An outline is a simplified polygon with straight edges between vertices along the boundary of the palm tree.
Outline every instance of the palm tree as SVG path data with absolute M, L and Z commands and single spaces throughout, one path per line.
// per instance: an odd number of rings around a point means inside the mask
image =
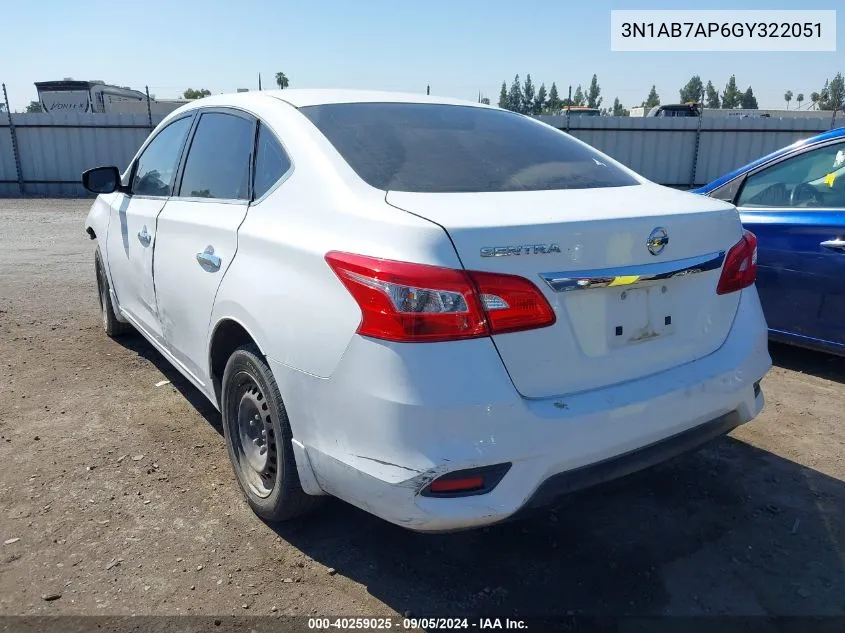
M 275 75 L 275 79 L 276 83 L 280 90 L 287 88 L 289 85 L 289 81 L 286 75 L 282 72 L 277 72 Z
M 796 97 L 796 98 L 798 105 L 798 109 L 800 109 L 802 101 L 803 102 L 805 98 L 805 97 L 803 93 L 799 93 Z
M 786 102 L 787 110 L 789 109 L 789 104 L 793 97 L 793 93 L 790 89 L 784 94 L 784 98 Z
M 818 105 L 821 98 L 821 96 L 818 92 L 814 92 L 810 94 L 811 103 L 812 101 L 812 106 L 818 109 Z

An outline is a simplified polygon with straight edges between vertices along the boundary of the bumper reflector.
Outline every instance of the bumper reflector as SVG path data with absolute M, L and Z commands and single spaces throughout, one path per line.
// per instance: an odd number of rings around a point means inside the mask
M 510 468 L 510 463 L 455 471 L 443 475 L 429 483 L 419 494 L 428 497 L 459 497 L 485 494 L 495 488 Z

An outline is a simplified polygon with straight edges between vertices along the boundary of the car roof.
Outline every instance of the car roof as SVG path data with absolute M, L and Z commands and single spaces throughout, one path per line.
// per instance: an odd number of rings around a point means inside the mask
M 406 103 L 422 103 L 479 106 L 484 105 L 472 101 L 419 94 L 415 93 L 366 90 L 323 89 L 287 89 L 281 90 L 266 91 L 265 94 L 284 101 L 296 107 L 344 103 L 375 103 L 379 102 Z
M 215 95 L 192 101 L 190 105 L 198 107 L 237 106 L 248 108 L 261 102 L 266 104 L 268 99 L 276 99 L 297 108 L 309 106 L 346 103 L 421 103 L 485 107 L 493 107 L 471 101 L 413 93 L 365 90 L 325 89 L 286 89 L 245 92 Z
M 808 139 L 802 140 L 775 151 L 716 179 L 695 191 L 699 193 L 707 193 L 721 186 L 746 172 L 750 171 L 763 164 L 799 149 L 827 141 L 845 137 L 845 127 L 841 127 L 821 133 Z

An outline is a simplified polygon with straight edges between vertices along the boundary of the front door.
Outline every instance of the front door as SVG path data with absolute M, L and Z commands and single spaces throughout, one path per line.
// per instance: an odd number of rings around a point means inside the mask
M 116 193 L 111 206 L 111 215 L 105 253 L 108 262 L 111 284 L 122 312 L 139 328 L 155 339 L 160 339 L 160 332 L 153 279 L 153 253 L 155 242 L 157 217 L 171 194 L 176 171 L 191 122 L 189 116 L 174 121 L 160 131 L 145 147 L 131 172 L 129 193 Z
M 772 333 L 802 338 L 812 342 L 845 347 L 845 206 L 845 141 L 806 150 L 748 176 L 740 191 L 736 202 L 744 225 L 758 236 L 758 288 L 765 315 Z
M 167 202 L 159 217 L 153 269 L 159 320 L 166 346 L 176 360 L 203 385 L 208 379 L 207 334 L 217 289 L 237 250 L 237 231 L 246 214 L 250 198 L 251 161 L 255 137 L 256 120 L 235 112 L 211 110 L 202 113 L 190 143 L 177 195 Z

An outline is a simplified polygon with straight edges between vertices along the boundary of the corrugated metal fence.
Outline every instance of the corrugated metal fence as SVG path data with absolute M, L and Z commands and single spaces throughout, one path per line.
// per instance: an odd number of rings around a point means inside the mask
M 845 118 L 834 119 L 831 112 L 831 119 L 801 118 L 700 118 L 688 117 L 666 118 L 594 117 L 575 116 L 570 118 L 568 132 L 628 166 L 652 181 L 671 186 L 701 185 L 782 147 L 845 123 Z M 561 129 L 567 129 L 566 117 L 540 116 L 541 120 Z
M 806 118 L 784 119 L 692 118 L 569 117 L 542 116 L 541 120 L 565 130 L 625 164 L 655 182 L 673 186 L 686 186 L 703 184 L 754 159 L 796 141 L 830 129 L 844 120 Z M 14 114 L 10 116 L 0 113 L 0 196 L 11 197 L 22 195 L 59 196 L 82 196 L 87 194 L 78 183 L 82 171 L 94 166 L 112 164 L 124 169 L 151 129 L 148 115 L 64 114 Z M 16 167 L 12 139 L 13 130 L 16 138 L 20 165 L 20 179 Z M 151 122 L 156 125 L 163 117 L 154 115 Z
M 116 165 L 123 170 L 151 131 L 150 120 L 146 114 L 64 114 L 29 113 L 10 115 L 20 159 L 22 193 L 19 185 L 12 143 L 12 132 L 7 115 L 0 115 L 0 197 L 15 197 L 20 195 L 53 196 L 83 196 L 88 194 L 80 185 L 80 175 L 86 169 L 101 165 Z M 153 127 L 164 117 L 153 115 Z

